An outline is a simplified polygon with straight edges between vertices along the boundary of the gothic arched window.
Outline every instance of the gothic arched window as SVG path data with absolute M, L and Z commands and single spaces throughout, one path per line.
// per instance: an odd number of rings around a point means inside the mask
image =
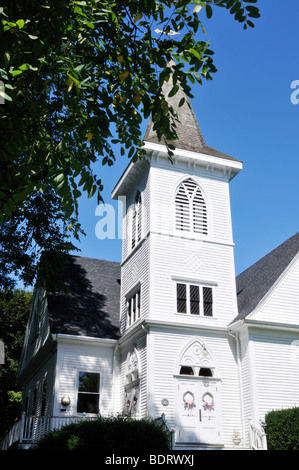
M 140 386 L 140 373 L 138 355 L 136 350 L 134 347 L 134 351 L 128 354 L 126 367 L 125 380 L 125 408 L 124 410 L 125 414 L 135 417 L 138 415 L 139 404 Z
M 131 244 L 131 249 L 134 249 L 137 244 L 141 239 L 142 227 L 142 202 L 141 195 L 140 191 L 137 191 L 134 202 L 133 212 L 132 219 L 132 223 Z
M 214 361 L 210 353 L 205 346 L 199 339 L 195 339 L 195 340 L 188 344 L 186 348 L 183 351 L 179 359 L 178 366 L 178 370 L 180 375 L 187 375 L 195 377 L 215 377 L 215 366 Z
M 176 230 L 185 231 L 192 233 L 207 235 L 208 233 L 207 210 L 206 204 L 201 189 L 195 181 L 190 178 L 181 183 L 181 184 L 176 195 L 175 203 Z

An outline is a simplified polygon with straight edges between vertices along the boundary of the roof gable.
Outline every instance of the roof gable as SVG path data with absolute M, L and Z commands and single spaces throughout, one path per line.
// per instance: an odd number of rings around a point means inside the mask
M 299 325 L 299 312 L 298 308 L 299 302 L 299 291 L 298 287 L 299 275 L 299 252 L 264 297 L 257 307 L 249 316 L 250 320 L 261 322 L 274 323 L 278 324 L 282 323 L 290 326 Z
M 246 318 L 258 305 L 267 294 L 275 283 L 291 263 L 299 251 L 299 231 L 293 236 L 261 259 L 253 265 L 237 276 L 236 281 L 237 297 L 239 314 L 234 321 L 240 320 Z

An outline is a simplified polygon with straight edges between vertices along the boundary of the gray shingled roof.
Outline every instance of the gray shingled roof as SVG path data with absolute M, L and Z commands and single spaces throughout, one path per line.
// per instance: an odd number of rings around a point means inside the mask
M 243 319 L 252 312 L 289 265 L 292 261 L 299 251 L 299 231 L 296 234 L 261 259 L 236 277 L 236 281 L 238 308 L 239 313 L 234 322 L 238 320 Z
M 206 145 L 190 102 L 188 98 L 180 88 L 172 98 L 167 98 L 167 97 L 173 86 L 171 79 L 163 85 L 163 90 L 167 100 L 173 108 L 177 111 L 179 119 L 176 131 L 179 139 L 173 143 L 179 149 L 192 151 L 230 160 L 239 161 L 225 154 Z M 164 143 L 159 141 L 158 137 L 155 131 L 152 119 L 150 118 L 144 137 L 144 141 L 156 143 Z M 179 108 L 179 103 L 183 97 L 185 98 L 185 102 L 183 106 Z
M 47 294 L 49 315 L 50 329 L 51 333 L 56 334 L 65 334 L 94 337 L 117 339 L 119 335 L 120 284 L 120 263 L 75 256 L 69 256 L 64 269 L 60 274 L 66 285 L 68 293 L 61 291 L 55 294 Z

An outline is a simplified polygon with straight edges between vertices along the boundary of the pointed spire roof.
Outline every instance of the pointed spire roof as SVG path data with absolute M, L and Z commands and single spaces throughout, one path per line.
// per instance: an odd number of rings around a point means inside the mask
M 178 137 L 177 141 L 173 142 L 176 148 L 205 154 L 235 161 L 239 161 L 206 145 L 190 102 L 188 98 L 180 87 L 179 91 L 172 97 L 168 99 L 168 96 L 173 87 L 172 78 L 169 81 L 164 83 L 163 90 L 165 96 L 168 103 L 177 111 L 179 120 L 176 130 Z M 163 144 L 163 142 L 160 142 L 154 128 L 152 118 L 150 118 L 145 134 L 144 139 L 145 142 L 149 142 Z M 185 102 L 183 106 L 179 108 L 179 104 L 183 97 L 185 98 Z

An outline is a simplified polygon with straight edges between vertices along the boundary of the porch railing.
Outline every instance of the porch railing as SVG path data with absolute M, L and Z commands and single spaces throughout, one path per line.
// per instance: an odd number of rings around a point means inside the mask
M 10 448 L 14 444 L 18 442 L 20 438 L 22 421 L 18 420 L 13 426 L 5 435 L 1 441 L 0 439 L 0 450 L 6 450 Z
M 250 419 L 249 422 L 249 431 L 250 447 L 254 450 L 267 450 L 267 443 L 266 434 L 260 429 L 256 427 L 253 423 L 252 419 Z
M 23 448 L 35 444 L 47 434 L 66 425 L 88 419 L 91 420 L 97 418 L 72 416 L 49 417 L 43 416 L 25 416 L 24 413 L 20 421 L 16 422 L 9 432 L 4 437 L 0 442 L 0 450 L 6 450 L 18 442 L 20 448 Z M 267 442 L 265 433 L 254 425 L 251 419 L 249 422 L 249 430 L 250 448 L 256 450 L 267 450 Z M 164 413 L 163 415 L 155 420 L 160 422 L 169 434 L 170 449 L 174 449 L 174 432 L 167 424 Z
M 0 442 L 0 450 L 6 450 L 18 443 L 18 448 L 28 448 L 35 444 L 49 433 L 64 426 L 84 420 L 92 420 L 97 419 L 97 417 L 77 416 L 54 416 L 49 417 L 45 416 L 27 416 L 23 413 L 21 420 L 16 423 Z M 174 433 L 170 428 L 165 419 L 164 413 L 162 416 L 156 419 L 168 433 L 170 447 L 172 450 L 174 443 Z
M 6 450 L 18 442 L 20 448 L 30 446 L 36 443 L 49 433 L 64 426 L 84 420 L 91 420 L 95 418 L 80 416 L 62 416 L 58 417 L 36 416 L 27 416 L 23 413 L 21 420 L 17 422 L 5 436 L 0 443 L 0 450 Z

